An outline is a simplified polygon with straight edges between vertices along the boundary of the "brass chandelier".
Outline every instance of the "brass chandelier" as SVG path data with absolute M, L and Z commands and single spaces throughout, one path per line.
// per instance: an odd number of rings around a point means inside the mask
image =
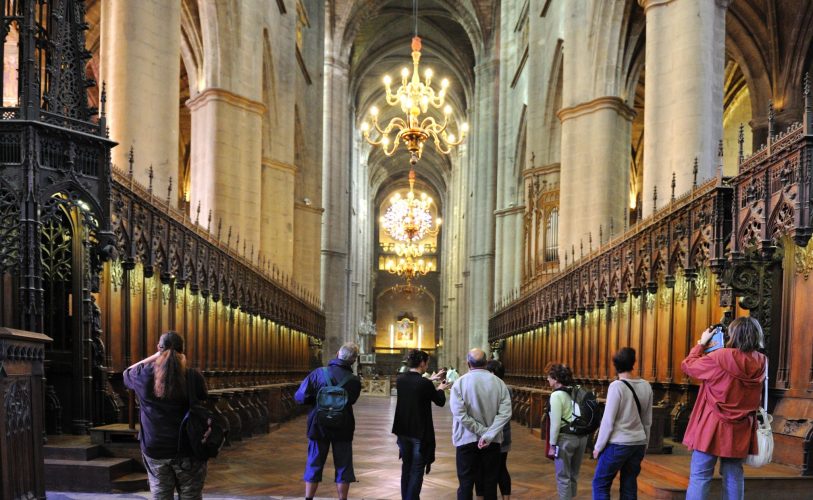
M 404 277 L 409 284 L 416 277 L 425 275 L 436 270 L 435 262 L 429 259 L 406 257 L 401 257 L 397 259 L 392 258 L 388 258 L 385 263 L 385 270 L 392 274 Z
M 389 106 L 400 106 L 403 117 L 399 116 L 394 117 L 382 128 L 378 121 L 380 110 L 375 106 L 371 107 L 370 114 L 372 125 L 366 121 L 361 124 L 361 130 L 366 141 L 373 146 L 381 146 L 386 156 L 392 156 L 402 141 L 410 154 L 410 164 L 415 165 L 422 155 L 424 144 L 430 137 L 439 153 L 449 154 L 453 147 L 460 145 L 468 132 L 468 123 L 462 123 L 459 128 L 459 138 L 448 130 L 452 107 L 444 104 L 449 83 L 448 79 L 443 79 L 437 92 L 431 87 L 433 74 L 432 69 L 425 69 L 423 82 L 420 77 L 419 64 L 421 53 L 421 39 L 417 35 L 417 1 L 413 0 L 413 9 L 415 20 L 415 34 L 411 42 L 413 67 L 411 77 L 408 67 L 401 69 L 401 85 L 394 94 L 391 88 L 392 80 L 388 74 L 383 77 L 386 93 L 386 101 Z M 424 116 L 430 108 L 443 109 L 443 117 L 440 123 L 432 116 Z M 371 129 L 375 129 L 377 136 L 371 137 Z
M 393 194 L 390 200 L 390 206 L 380 220 L 381 225 L 394 240 L 407 243 L 395 246 L 396 254 L 405 256 L 410 252 L 412 257 L 418 257 L 423 254 L 422 248 L 410 244 L 418 241 L 428 236 L 433 236 L 437 234 L 442 220 L 438 218 L 433 226 L 433 218 L 430 210 L 433 199 L 422 192 L 418 197 L 414 192 L 415 174 L 414 170 L 409 171 L 409 191 L 404 198 L 398 193 Z

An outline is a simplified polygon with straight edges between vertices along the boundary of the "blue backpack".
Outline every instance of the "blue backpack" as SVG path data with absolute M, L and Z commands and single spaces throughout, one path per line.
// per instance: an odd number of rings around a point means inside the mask
M 325 429 L 341 429 L 347 421 L 347 408 L 349 405 L 349 396 L 344 386 L 346 382 L 353 378 L 353 373 L 347 374 L 338 384 L 334 385 L 327 367 L 323 367 L 321 371 L 323 375 L 325 385 L 320 388 L 316 396 L 316 415 L 318 424 Z

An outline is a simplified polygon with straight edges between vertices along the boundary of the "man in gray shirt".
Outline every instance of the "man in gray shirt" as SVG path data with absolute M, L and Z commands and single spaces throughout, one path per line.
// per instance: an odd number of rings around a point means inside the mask
M 512 415 L 510 394 L 505 384 L 501 380 L 485 369 L 488 361 L 486 355 L 482 350 L 475 348 L 468 352 L 467 360 L 470 371 L 458 379 L 452 387 L 449 400 L 453 419 L 452 441 L 456 448 L 456 461 L 459 486 L 457 493 L 458 500 L 472 500 L 475 478 L 479 476 L 483 480 L 484 500 L 497 500 L 497 477 L 500 467 L 500 444 L 502 440 L 502 429 L 510 420 Z

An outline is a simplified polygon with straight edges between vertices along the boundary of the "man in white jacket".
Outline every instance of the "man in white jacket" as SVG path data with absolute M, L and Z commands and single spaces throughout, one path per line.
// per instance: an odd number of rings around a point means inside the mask
M 485 369 L 488 361 L 486 355 L 482 350 L 475 348 L 468 352 L 467 360 L 470 371 L 458 379 L 452 387 L 449 400 L 453 419 L 452 441 L 456 449 L 456 461 L 459 486 L 457 493 L 458 500 L 471 500 L 473 496 L 473 488 L 476 476 L 482 477 L 484 490 L 484 500 L 497 500 L 497 477 L 500 467 L 500 445 L 502 441 L 502 429 L 510 420 L 512 415 L 510 394 L 505 384 L 501 380 Z

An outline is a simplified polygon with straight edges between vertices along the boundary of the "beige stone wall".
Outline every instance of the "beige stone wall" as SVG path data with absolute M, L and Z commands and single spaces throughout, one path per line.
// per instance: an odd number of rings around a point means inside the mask
M 112 152 L 112 163 L 123 169 L 127 169 L 129 152 L 131 145 L 135 153 L 134 173 L 136 180 L 148 186 L 148 168 L 153 167 L 153 192 L 163 199 L 167 196 L 170 176 L 173 178 L 173 201 L 177 199 L 178 171 L 179 93 L 181 28 L 180 23 L 181 0 L 145 0 L 137 2 L 114 0 L 103 0 L 101 4 L 100 33 L 100 81 L 107 85 L 107 113 L 111 139 L 120 144 Z

